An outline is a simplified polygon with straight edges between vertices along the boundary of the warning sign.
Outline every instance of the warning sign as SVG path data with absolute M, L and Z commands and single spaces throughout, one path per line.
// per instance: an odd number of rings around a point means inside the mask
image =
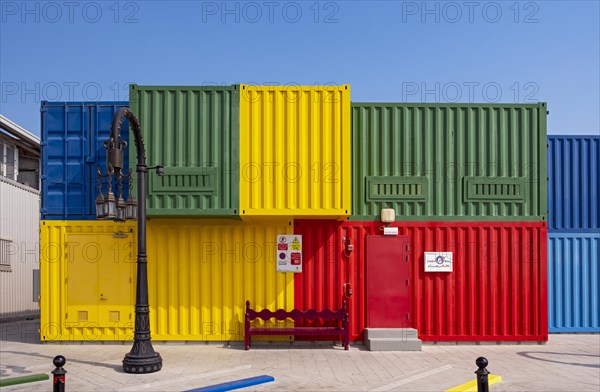
M 300 241 L 299 242 L 297 235 L 292 242 L 291 246 L 291 250 L 296 251 L 301 251 L 301 246 L 302 248 Z
M 277 235 L 277 248 L 276 252 L 277 256 L 277 272 L 302 272 L 302 235 Z

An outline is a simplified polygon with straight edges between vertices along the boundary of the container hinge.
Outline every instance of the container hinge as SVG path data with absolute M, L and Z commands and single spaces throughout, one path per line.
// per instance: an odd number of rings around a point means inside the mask
M 68 282 L 68 278 L 65 278 L 65 284 L 69 283 Z
M 409 320 L 410 319 L 409 312 L 407 312 L 406 315 L 406 319 Z
M 129 277 L 129 283 L 132 283 L 132 279 L 133 278 Z
M 406 284 L 408 287 L 409 283 L 409 279 L 406 279 Z
M 65 319 L 68 319 L 68 313 L 65 314 Z

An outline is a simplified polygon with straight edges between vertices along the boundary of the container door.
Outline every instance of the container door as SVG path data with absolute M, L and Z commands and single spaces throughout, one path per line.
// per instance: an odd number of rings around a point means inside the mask
M 66 268 L 67 322 L 72 323 L 77 323 L 82 326 L 88 323 L 96 323 L 98 319 L 97 292 L 98 294 L 97 267 L 97 259 L 90 257 L 95 248 L 93 241 L 96 236 L 83 234 L 68 234 L 66 242 L 66 256 L 67 264 Z
M 101 234 L 68 234 L 67 245 L 68 258 L 67 275 L 67 321 L 80 323 L 89 321 L 93 326 L 108 327 L 114 327 L 121 323 L 131 322 L 133 309 L 133 272 L 135 265 L 135 250 L 133 244 L 132 233 L 118 234 L 103 233 Z
M 373 235 L 367 237 L 367 261 L 367 328 L 406 328 L 410 326 L 410 286 L 409 237 L 403 236 L 387 236 Z
M 136 253 L 133 244 L 133 235 L 130 233 L 104 234 L 106 244 L 111 244 L 107 247 L 103 247 L 103 256 L 98 266 L 99 308 L 98 312 L 100 325 L 113 327 L 121 323 L 129 323 L 132 319 L 134 302 L 133 287 L 133 272 L 135 268 Z
M 79 217 L 87 213 L 85 200 L 89 193 L 87 177 L 85 167 L 82 163 L 87 153 L 87 128 L 89 124 L 88 112 L 83 105 L 75 105 L 71 107 L 61 106 L 43 107 L 42 112 L 42 132 L 43 136 L 42 151 L 42 215 L 47 216 L 56 216 L 68 218 Z

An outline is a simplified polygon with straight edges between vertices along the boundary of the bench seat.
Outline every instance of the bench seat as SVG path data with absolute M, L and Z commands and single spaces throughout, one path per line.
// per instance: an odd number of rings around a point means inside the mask
M 249 300 L 246 301 L 245 325 L 245 350 L 249 350 L 251 343 L 251 336 L 283 336 L 287 335 L 294 336 L 316 336 L 321 337 L 325 336 L 341 338 L 344 349 L 348 351 L 349 339 L 349 316 L 345 299 L 341 309 L 333 311 L 329 309 L 325 309 L 318 311 L 311 309 L 304 311 L 294 309 L 290 311 L 286 311 L 282 309 L 272 311 L 265 309 L 258 311 L 251 309 Z M 287 319 L 291 319 L 297 322 L 304 320 L 309 321 L 321 320 L 324 321 L 335 321 L 341 323 L 341 327 L 335 326 L 284 327 L 251 327 L 251 321 L 258 319 L 266 321 L 272 318 L 282 321 Z

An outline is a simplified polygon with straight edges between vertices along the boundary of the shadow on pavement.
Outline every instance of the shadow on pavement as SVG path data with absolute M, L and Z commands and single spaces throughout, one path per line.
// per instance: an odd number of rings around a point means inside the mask
M 73 359 L 72 357 L 67 358 L 67 363 L 76 363 L 89 365 L 94 366 L 98 366 L 107 368 L 112 369 L 119 373 L 124 373 L 121 365 L 115 365 L 98 362 L 81 360 L 77 359 Z M 29 352 L 7 351 L 2 351 L 2 353 L 6 353 L 13 354 L 29 356 L 39 358 L 48 358 L 49 366 L 50 370 L 53 370 L 52 360 L 54 356 L 45 355 L 35 352 Z M 64 366 L 67 368 L 67 365 Z
M 587 364 L 588 363 L 581 363 L 562 361 L 535 356 L 535 354 L 544 355 L 570 356 L 583 357 L 591 357 L 596 358 L 600 361 L 600 356 L 596 355 L 589 354 L 569 353 L 554 352 L 536 351 L 530 351 L 528 352 L 517 352 L 517 355 L 530 359 L 561 364 L 586 367 L 596 368 L 600 368 L 600 362 Z

